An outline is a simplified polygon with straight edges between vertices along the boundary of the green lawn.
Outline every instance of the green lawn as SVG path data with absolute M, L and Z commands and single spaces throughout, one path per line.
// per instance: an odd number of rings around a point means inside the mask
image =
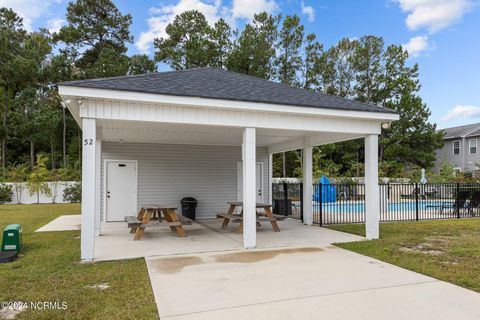
M 452 220 L 384 223 L 380 224 L 380 240 L 337 244 L 340 247 L 387 262 L 439 279 L 480 292 L 480 219 L 462 219 L 460 220 Z M 364 225 L 358 224 L 354 225 L 334 225 L 329 228 L 364 236 Z
M 37 229 L 60 215 L 79 214 L 80 206 L 75 204 L 59 204 L 53 205 L 41 204 L 39 205 L 0 205 L 0 229 L 11 223 L 19 223 L 23 225 L 23 249 L 19 259 L 12 263 L 0 264 L 0 301 L 58 301 L 67 303 L 67 310 L 45 310 L 39 311 L 27 310 L 17 315 L 16 319 L 159 319 L 144 260 L 140 259 L 116 262 L 80 264 L 80 231 L 49 232 L 33 233 Z M 108 284 L 109 288 L 102 290 L 87 287 L 104 283 Z

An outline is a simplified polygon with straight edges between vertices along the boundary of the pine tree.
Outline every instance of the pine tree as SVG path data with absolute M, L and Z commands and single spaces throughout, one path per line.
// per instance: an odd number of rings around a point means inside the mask
M 213 60 L 211 63 L 212 66 L 222 68 L 226 68 L 227 60 L 230 53 L 232 49 L 232 42 L 231 38 L 232 36 L 232 32 L 231 28 L 224 19 L 219 19 L 210 30 L 210 37 L 213 44 L 212 50 L 213 50 L 211 55 Z
M 128 75 L 144 74 L 153 73 L 157 72 L 157 69 L 156 62 L 148 57 L 146 54 L 136 54 L 138 55 L 134 55 L 129 58 L 128 67 Z
M 352 99 L 354 98 L 354 91 L 356 72 L 354 58 L 355 51 L 358 45 L 358 41 L 345 38 L 336 43 L 338 44 L 330 48 L 324 52 L 320 59 L 318 71 L 319 73 L 319 91 L 330 94 Z
M 64 42 L 66 47 L 60 51 L 70 56 L 75 62 L 76 66 L 82 70 L 88 78 L 105 76 L 122 75 L 126 74 L 125 61 L 128 59 L 125 54 L 127 50 L 126 44 L 132 42 L 133 38 L 130 33 L 129 28 L 132 22 L 132 18 L 130 14 L 123 15 L 111 0 L 77 0 L 68 4 L 66 18 L 68 25 L 62 27 L 58 33 L 54 35 L 54 40 Z
M 2 125 L 1 135 L 2 141 L 1 150 L 2 148 L 1 159 L 2 167 L 5 168 L 7 160 L 7 145 L 8 133 L 7 129 L 8 115 L 10 108 L 11 101 L 18 90 L 18 83 L 20 80 L 17 72 L 21 67 L 22 62 L 20 57 L 22 49 L 22 44 L 26 37 L 26 32 L 23 28 L 23 23 L 21 18 L 12 10 L 5 8 L 0 8 L 0 82 L 1 98 L 3 106 Z
M 279 35 L 278 48 L 279 48 L 275 63 L 277 68 L 277 76 L 280 82 L 289 85 L 298 85 L 297 72 L 301 69 L 302 63 L 302 58 L 300 52 L 303 43 L 304 33 L 304 26 L 300 24 L 300 18 L 296 15 L 291 16 L 286 16 L 283 22 Z
M 255 76 L 266 79 L 273 79 L 275 74 L 274 63 L 276 54 L 275 45 L 277 38 L 277 28 L 279 17 L 270 15 L 264 12 L 255 15 L 253 21 L 245 26 L 239 37 L 235 41 L 231 53 L 228 58 L 227 64 L 227 68 L 232 71 Z
M 323 53 L 323 45 L 317 41 L 315 34 L 311 33 L 306 36 L 306 42 L 304 51 L 303 74 L 303 88 L 306 89 L 315 91 L 318 90 L 319 84 L 319 71 L 321 60 Z
M 174 21 L 166 27 L 167 38 L 155 38 L 154 45 L 157 50 L 156 57 L 156 61 L 167 63 L 173 70 L 178 70 L 203 67 L 208 67 L 211 63 L 211 57 L 214 44 L 210 39 L 209 34 L 209 26 L 204 15 L 200 11 L 186 11 L 175 17 Z
M 381 77 L 384 73 L 385 64 L 384 63 L 384 42 L 381 37 L 371 36 L 363 36 L 358 42 L 353 57 L 356 83 L 354 88 L 355 92 L 355 100 L 370 103 L 376 105 L 380 105 L 383 101 L 381 93 L 382 83 L 385 80 Z
M 386 107 L 396 110 L 400 113 L 400 119 L 392 123 L 389 129 L 384 129 L 382 134 L 381 141 L 384 150 L 383 161 L 392 161 L 401 164 L 412 164 L 424 168 L 431 168 L 435 159 L 435 151 L 443 147 L 443 132 L 439 131 L 437 133 L 435 124 L 429 123 L 428 119 L 431 113 L 426 105 L 419 96 L 412 93 L 404 93 L 398 102 L 389 102 Z M 391 172 L 391 174 L 399 175 L 402 172 Z

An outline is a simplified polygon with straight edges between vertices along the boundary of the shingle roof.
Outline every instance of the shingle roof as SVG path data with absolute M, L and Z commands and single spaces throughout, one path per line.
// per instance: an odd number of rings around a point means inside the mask
M 364 103 L 357 102 L 334 96 L 314 92 L 289 86 L 255 77 L 216 68 L 203 68 L 178 71 L 172 71 L 140 75 L 73 81 L 59 83 L 63 86 L 73 86 L 87 88 L 116 90 L 169 95 L 253 102 L 320 108 L 387 113 L 397 113 L 392 110 Z
M 478 129 L 476 129 L 476 130 L 472 132 L 467 134 L 467 138 L 468 137 L 480 136 L 480 123 Z
M 480 134 L 480 123 L 474 123 L 476 124 L 471 124 L 467 125 L 448 128 L 442 129 L 439 131 L 445 131 L 445 135 L 444 139 L 451 139 L 465 137 L 479 136 Z

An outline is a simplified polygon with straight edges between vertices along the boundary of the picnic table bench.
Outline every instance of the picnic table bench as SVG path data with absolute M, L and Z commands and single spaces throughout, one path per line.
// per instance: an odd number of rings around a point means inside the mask
M 141 240 L 146 228 L 165 226 L 169 226 L 171 230 L 176 232 L 179 237 L 185 237 L 185 232 L 182 226 L 192 224 L 192 220 L 176 214 L 177 207 L 173 206 L 159 205 L 146 205 L 139 210 L 137 216 L 125 216 L 124 218 L 127 223 L 128 228 L 130 228 L 130 233 L 135 233 L 134 240 Z M 158 221 L 152 220 L 154 214 L 158 214 Z
M 261 227 L 261 222 L 270 222 L 275 233 L 280 231 L 277 222 L 285 219 L 285 216 L 274 215 L 271 209 L 273 205 L 262 203 L 257 203 L 256 206 L 257 209 L 262 209 L 265 211 L 263 212 L 256 211 L 256 218 L 257 226 Z M 230 221 L 235 222 L 239 222 L 240 224 L 236 232 L 241 234 L 243 231 L 243 208 L 239 214 L 235 214 L 234 212 L 237 207 L 243 207 L 243 203 L 241 202 L 226 202 L 230 205 L 227 213 L 217 213 L 217 218 L 224 218 L 221 228 L 224 229 L 227 227 Z

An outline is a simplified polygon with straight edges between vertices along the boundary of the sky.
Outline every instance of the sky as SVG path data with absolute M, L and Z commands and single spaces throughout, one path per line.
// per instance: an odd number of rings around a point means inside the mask
M 129 54 L 142 53 L 153 55 L 153 38 L 165 36 L 165 27 L 182 11 L 195 9 L 203 12 L 207 19 L 212 23 L 221 17 L 235 27 L 240 28 L 251 19 L 255 13 L 263 11 L 283 15 L 296 14 L 301 17 L 306 33 L 315 32 L 318 40 L 328 47 L 345 37 L 356 38 L 369 34 L 382 36 L 387 44 L 402 44 L 410 53 L 409 64 L 419 63 L 421 89 L 420 94 L 432 113 L 430 120 L 442 128 L 480 122 L 480 0 L 305 0 L 301 1 L 293 0 L 113 0 L 123 14 L 130 13 L 134 19 L 131 29 L 135 41 L 129 46 Z M 31 31 L 43 27 L 55 31 L 65 24 L 65 14 L 68 0 L 0 0 L 0 6 L 12 8 L 24 19 L 25 28 Z

